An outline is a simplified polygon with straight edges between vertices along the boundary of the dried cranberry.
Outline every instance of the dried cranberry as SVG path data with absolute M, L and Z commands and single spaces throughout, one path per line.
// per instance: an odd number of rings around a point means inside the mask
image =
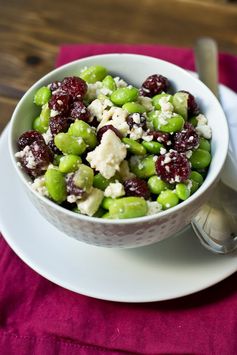
M 50 118 L 50 120 L 49 124 L 50 130 L 53 135 L 55 135 L 61 132 L 66 132 L 68 129 L 72 121 L 65 117 L 60 115 L 56 115 L 56 116 Z
M 68 195 L 74 195 L 80 198 L 81 197 L 85 194 L 85 190 L 75 185 L 74 180 L 74 175 L 76 174 L 69 174 L 66 179 L 66 187 Z
M 72 77 L 65 77 L 62 82 L 61 85 L 61 90 L 62 90 L 73 97 L 74 101 L 76 99 L 81 99 L 85 96 L 87 89 L 87 85 L 85 81 L 78 77 L 74 76 Z
M 146 181 L 139 178 L 130 178 L 132 179 L 127 179 L 124 183 L 125 193 L 126 191 L 126 196 L 133 196 L 142 197 L 146 199 L 147 199 L 150 197 L 150 193 Z
M 98 130 L 97 134 L 97 138 L 100 143 L 101 140 L 103 135 L 106 131 L 111 130 L 121 139 L 122 139 L 122 135 L 121 134 L 114 126 L 110 125 L 106 125 L 102 127 Z
M 23 150 L 28 144 L 28 146 L 30 145 L 34 142 L 43 142 L 44 144 L 44 139 L 42 135 L 38 132 L 33 130 L 30 130 L 25 132 L 19 137 L 18 142 L 18 144 L 19 150 Z
M 140 127 L 144 130 L 148 129 L 147 128 L 146 123 L 146 117 L 144 115 L 137 113 L 132 113 L 134 114 L 130 114 L 126 119 L 127 122 L 131 130 L 134 126 Z
M 140 95 L 144 96 L 153 97 L 153 96 L 162 92 L 166 92 L 168 88 L 169 84 L 169 82 L 167 78 L 161 75 L 157 74 L 154 74 L 150 76 L 143 82 L 140 92 Z
M 185 155 L 181 153 L 175 152 L 177 151 L 173 151 L 167 153 L 163 155 L 160 155 L 156 161 L 156 171 L 159 177 L 163 180 L 169 183 L 179 182 L 183 182 L 187 180 L 189 177 L 191 171 L 189 162 Z
M 61 82 L 59 81 L 55 81 L 51 83 L 50 86 L 50 90 L 53 92 L 57 90 L 61 87 Z
M 184 127 L 181 132 L 176 132 L 173 137 L 173 141 L 174 149 L 178 151 L 179 152 L 185 152 L 189 150 L 191 150 L 198 146 L 199 142 L 199 137 L 194 127 L 189 123 L 185 123 Z
M 97 128 L 99 124 L 99 122 L 96 117 L 93 117 L 92 121 L 90 122 L 90 126 L 93 127 Z
M 59 113 L 66 114 L 68 113 L 72 99 L 70 95 L 60 92 L 53 95 L 52 96 L 48 104 L 50 109 L 52 109 L 59 112 Z
M 90 113 L 85 105 L 82 101 L 74 101 L 71 107 L 70 113 L 70 117 L 77 119 L 75 118 L 77 118 L 82 120 L 88 122 L 90 117 Z
M 153 140 L 158 141 L 160 143 L 165 144 L 163 145 L 167 146 L 171 145 L 171 137 L 169 133 L 167 133 L 159 131 L 148 131 L 147 134 L 153 137 Z
M 52 139 L 48 142 L 48 146 L 52 153 L 54 154 L 58 154 L 59 155 L 63 153 L 56 147 L 56 146 L 54 142 L 54 139 Z
M 25 147 L 25 153 L 23 157 L 21 159 L 21 163 L 23 167 L 28 174 L 29 175 L 34 178 L 41 175 L 46 171 L 48 166 L 53 160 L 53 156 L 50 150 L 46 144 L 44 142 L 34 141 L 32 144 L 27 147 Z
M 190 117 L 198 115 L 200 112 L 200 110 L 194 96 L 190 93 L 184 90 L 182 90 L 178 92 L 182 92 L 188 94 L 187 107 L 188 105 L 188 117 Z

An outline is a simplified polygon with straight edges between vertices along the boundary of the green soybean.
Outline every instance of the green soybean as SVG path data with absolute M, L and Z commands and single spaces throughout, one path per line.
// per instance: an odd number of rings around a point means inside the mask
M 47 103 L 51 97 L 51 92 L 49 88 L 45 86 L 39 88 L 35 94 L 34 98 L 34 102 L 37 106 L 41 106 Z
M 106 210 L 105 210 L 101 207 L 99 207 L 95 214 L 92 216 L 98 218 L 102 218 L 103 216 L 106 212 Z
M 152 104 L 155 108 L 156 110 L 160 110 L 161 108 L 160 104 L 159 102 L 161 98 L 166 97 L 168 98 L 168 102 L 171 102 L 172 104 L 172 96 L 168 94 L 164 93 L 160 94 L 158 94 L 153 97 L 152 100 Z
M 160 149 L 165 147 L 160 143 L 156 141 L 143 141 L 142 144 L 146 150 L 150 153 L 154 154 L 158 154 L 160 153 Z
M 190 195 L 190 190 L 186 184 L 184 183 L 177 183 L 176 186 L 175 191 L 177 195 L 180 200 L 186 200 Z
M 114 92 L 117 88 L 116 84 L 112 76 L 110 75 L 108 75 L 103 79 L 102 83 L 104 87 L 113 92 L 113 90 Z
M 61 154 L 55 154 L 54 156 L 53 165 L 58 166 L 60 162 L 60 159 L 64 156 Z
M 115 199 L 113 203 L 112 202 L 109 208 L 109 214 L 114 217 L 121 219 L 132 218 L 141 217 L 146 215 L 148 210 L 147 202 L 142 198 L 140 197 L 125 197 L 123 198 Z
M 161 192 L 156 201 L 162 205 L 162 209 L 165 210 L 175 206 L 179 203 L 179 199 L 176 193 L 172 190 L 167 189 L 167 190 Z
M 138 103 L 134 102 L 128 102 L 126 103 L 121 107 L 125 110 L 130 114 L 135 113 L 139 113 L 143 114 L 142 113 L 146 112 L 146 110 L 144 106 Z
M 175 112 L 180 115 L 186 120 L 188 115 L 188 98 L 189 94 L 184 92 L 178 92 L 174 94 L 172 103 L 173 103 L 174 108 L 174 112 Z
M 190 179 L 195 181 L 200 185 L 202 184 L 204 180 L 202 175 L 196 171 L 191 171 L 190 177 L 189 177 Z
M 104 197 L 102 201 L 101 205 L 104 209 L 109 210 L 109 209 L 112 203 L 113 204 L 114 202 L 116 200 L 110 197 Z
M 32 126 L 33 130 L 35 130 L 42 134 L 43 133 L 47 132 L 46 131 L 45 127 L 43 126 L 39 115 L 38 117 L 37 117 L 33 120 L 33 124 Z
M 94 175 L 93 182 L 93 186 L 103 191 L 108 187 L 110 183 L 115 181 L 115 178 L 113 177 L 110 179 L 106 179 L 101 173 L 97 173 L 99 174 Z
M 157 112 L 153 117 L 153 125 L 155 130 L 159 130 L 160 131 L 169 133 L 181 131 L 184 125 L 184 121 L 183 117 L 179 115 L 173 116 L 171 118 L 167 118 L 166 121 L 168 123 L 164 124 L 163 121 L 164 120 L 159 117 L 159 114 L 156 110 L 155 112 Z
M 138 89 L 131 86 L 132 87 L 125 87 L 116 89 L 112 94 L 110 98 L 112 102 L 116 105 L 121 106 L 128 102 L 131 102 L 136 101 L 137 97 L 138 99 Z
M 194 150 L 190 159 L 191 164 L 193 169 L 203 169 L 208 167 L 211 161 L 211 156 L 209 152 L 205 150 L 201 149 L 197 149 L 195 152 Z
M 45 184 L 50 197 L 56 202 L 60 204 L 61 203 L 66 200 L 67 195 L 66 186 L 66 182 L 64 176 L 59 170 L 53 169 L 48 169 L 45 174 Z
M 198 182 L 196 182 L 196 181 L 191 179 L 192 185 L 190 191 L 191 195 L 192 194 L 198 190 L 199 186 Z
M 126 146 L 129 152 L 136 155 L 144 155 L 146 154 L 146 150 L 143 145 L 132 139 L 128 138 L 123 138 L 122 141 Z
M 72 136 L 67 133 L 60 133 L 55 136 L 54 141 L 55 144 L 57 148 L 65 154 L 81 155 L 86 149 L 86 144 L 82 138 L 80 137 L 76 137 Z
M 63 172 L 61 173 L 67 173 L 74 172 L 78 169 L 79 163 L 80 165 L 82 161 L 80 157 L 76 155 L 69 154 L 69 155 L 62 156 L 60 159 L 59 166 L 59 171 Z
M 45 133 L 48 129 L 49 125 L 50 114 L 50 110 L 47 104 L 45 104 L 42 108 L 40 115 L 33 121 L 33 129 L 34 129 L 41 133 Z
M 195 128 L 197 126 L 198 122 L 199 121 L 195 118 L 197 117 L 191 117 L 189 120 L 189 121 Z
M 202 137 L 200 137 L 199 144 L 199 149 L 201 149 L 205 150 L 209 152 L 211 151 L 211 146 L 210 142 L 206 139 Z
M 77 171 L 75 173 L 73 179 L 74 184 L 78 187 L 81 188 L 87 192 L 90 192 L 91 188 L 93 184 L 93 180 L 94 174 L 93 169 L 86 165 L 82 164 L 80 164 Z
M 162 180 L 156 175 L 149 177 L 147 184 L 148 182 L 148 187 L 151 193 L 159 195 L 162 191 L 169 189 L 169 184 Z
M 85 122 L 81 120 L 77 120 L 69 126 L 68 134 L 72 136 L 79 137 L 83 138 L 84 142 L 92 149 L 96 146 L 97 142 L 96 134 L 92 127 L 88 124 Z
M 143 158 L 144 157 L 134 155 L 130 158 L 129 163 L 130 168 L 131 172 L 135 174 L 137 177 L 142 178 L 148 178 L 156 174 L 155 164 L 154 157 L 153 155 L 149 155 Z
M 80 73 L 80 77 L 88 83 L 94 83 L 98 81 L 101 81 L 106 77 L 107 73 L 107 69 L 102 66 L 98 65 L 94 65 L 96 66 L 91 66 Z

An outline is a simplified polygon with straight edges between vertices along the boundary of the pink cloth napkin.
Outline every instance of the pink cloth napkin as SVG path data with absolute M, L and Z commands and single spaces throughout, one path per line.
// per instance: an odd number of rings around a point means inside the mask
M 117 303 L 99 300 L 77 294 L 62 288 L 45 279 L 33 271 L 17 257 L 0 236 L 0 354 L 7 355 L 26 355 L 30 354 L 39 355 L 57 354 L 68 355 L 79 354 L 83 355 L 106 354 L 110 355 L 133 354 L 171 354 L 236 355 L 237 349 L 237 273 L 217 285 L 196 294 L 175 300 L 145 304 L 135 304 Z M 57 62 L 57 66 L 72 60 L 101 53 L 120 52 L 139 53 L 153 56 L 168 60 L 189 69 L 194 69 L 192 50 L 186 49 L 170 48 L 151 45 L 70 45 L 62 46 Z M 237 58 L 226 54 L 220 54 L 221 81 L 233 89 L 237 91 L 237 70 Z

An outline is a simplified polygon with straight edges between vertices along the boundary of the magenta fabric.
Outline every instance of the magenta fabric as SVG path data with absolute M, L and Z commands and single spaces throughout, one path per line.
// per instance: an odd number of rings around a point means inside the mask
M 0 354 L 7 355 L 44 355 L 53 354 L 72 355 L 76 354 L 87 355 L 106 354 L 110 355 L 131 354 L 145 354 L 149 355 L 170 354 L 235 355 L 237 351 L 237 273 L 217 285 L 198 293 L 175 300 L 145 304 L 134 304 L 118 303 L 94 299 L 71 292 L 56 285 L 40 276 L 19 259 L 0 235 Z M 95 54 L 118 52 L 139 53 L 153 56 L 168 60 L 189 69 L 194 69 L 193 55 L 190 49 L 171 48 L 151 45 L 66 45 L 61 47 L 57 62 L 58 66 L 72 60 Z M 221 81 L 233 89 L 237 91 L 237 70 L 237 58 L 227 54 L 220 54 L 220 73 Z

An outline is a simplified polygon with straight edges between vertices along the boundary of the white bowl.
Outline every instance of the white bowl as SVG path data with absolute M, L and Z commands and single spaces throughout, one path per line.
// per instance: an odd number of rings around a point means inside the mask
M 17 174 L 22 182 L 29 197 L 34 205 L 49 222 L 69 236 L 81 241 L 98 246 L 127 248 L 148 245 L 162 240 L 177 232 L 187 225 L 206 201 L 210 195 L 215 184 L 218 180 L 227 155 L 228 143 L 228 128 L 224 113 L 217 99 L 205 85 L 182 68 L 165 61 L 146 56 L 130 54 L 105 54 L 86 58 L 69 63 L 47 74 L 30 88 L 19 102 L 12 116 L 9 132 L 9 146 L 11 158 Z M 66 76 L 77 75 L 83 67 L 100 64 L 107 68 L 112 75 L 121 77 L 135 86 L 140 87 L 141 83 L 150 75 L 156 73 L 161 74 L 167 77 L 175 91 L 184 90 L 191 92 L 197 99 L 201 112 L 205 114 L 212 129 L 213 136 L 211 144 L 212 148 L 212 161 L 205 181 L 195 193 L 185 201 L 170 209 L 151 216 L 124 220 L 109 220 L 90 217 L 78 214 L 65 209 L 35 192 L 29 184 L 29 177 L 17 166 L 15 156 L 17 149 L 16 143 L 19 136 L 25 131 L 31 129 L 32 119 L 38 114 L 33 104 L 34 93 L 40 87 L 56 80 L 61 80 Z

